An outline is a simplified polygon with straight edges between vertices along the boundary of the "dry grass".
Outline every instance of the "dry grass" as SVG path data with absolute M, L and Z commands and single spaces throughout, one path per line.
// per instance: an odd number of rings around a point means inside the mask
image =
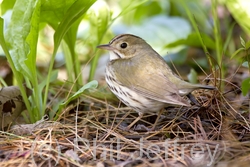
M 196 91 L 195 95 L 202 106 L 194 106 L 190 108 L 180 107 L 167 108 L 162 114 L 158 122 L 155 130 L 149 130 L 153 125 L 156 119 L 157 115 L 151 114 L 147 114 L 130 131 L 125 131 L 124 127 L 128 126 L 138 115 L 138 114 L 126 107 L 116 107 L 120 104 L 110 104 L 86 95 L 80 103 L 72 104 L 68 107 L 57 122 L 52 122 L 45 119 L 31 125 L 19 125 L 0 134 L 0 156 L 1 160 L 0 167 L 9 166 L 100 166 L 189 166 L 248 166 L 250 161 L 249 106 L 249 98 L 243 97 L 236 84 L 226 80 L 226 92 L 222 93 L 218 91 Z

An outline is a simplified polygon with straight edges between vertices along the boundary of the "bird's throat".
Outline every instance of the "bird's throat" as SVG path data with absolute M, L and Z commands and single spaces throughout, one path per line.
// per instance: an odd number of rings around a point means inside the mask
M 122 56 L 118 54 L 118 53 L 114 51 L 110 51 L 109 54 L 110 52 L 110 61 L 113 60 L 122 58 Z

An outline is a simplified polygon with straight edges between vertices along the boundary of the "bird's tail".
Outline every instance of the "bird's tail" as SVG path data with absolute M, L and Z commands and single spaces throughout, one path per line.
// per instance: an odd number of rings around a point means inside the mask
M 197 89 L 206 89 L 213 90 L 217 89 L 216 87 L 208 85 L 194 84 L 186 84 L 185 87 L 179 88 L 179 94 L 182 96 L 186 95 Z
M 199 84 L 195 85 L 198 87 L 197 88 L 201 89 L 205 89 L 214 90 L 216 89 L 216 87 L 208 85 L 204 85 Z

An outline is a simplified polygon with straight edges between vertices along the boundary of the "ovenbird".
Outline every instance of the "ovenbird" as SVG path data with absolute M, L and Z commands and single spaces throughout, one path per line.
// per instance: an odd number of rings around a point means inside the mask
M 213 89 L 216 87 L 197 84 L 192 84 L 185 81 L 178 77 L 170 68 L 162 57 L 147 43 L 141 38 L 137 36 L 129 34 L 123 34 L 115 37 L 107 44 L 96 46 L 99 48 L 107 50 L 110 52 L 110 60 L 106 67 L 106 72 L 105 79 L 110 89 L 122 102 L 136 111 L 140 114 L 147 112 L 158 112 L 164 107 L 173 105 L 186 106 L 190 106 L 190 102 L 181 96 L 189 95 L 194 89 Z

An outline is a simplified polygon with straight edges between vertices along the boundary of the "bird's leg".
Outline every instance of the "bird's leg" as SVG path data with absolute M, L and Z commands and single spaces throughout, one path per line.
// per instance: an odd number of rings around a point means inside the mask
M 126 131 L 130 130 L 133 125 L 137 122 L 143 117 L 143 113 L 139 113 L 139 116 L 131 123 L 130 124 L 130 125 L 125 128 Z
M 153 123 L 153 127 L 149 130 L 153 130 L 151 131 L 155 130 L 155 128 L 157 124 L 157 123 L 159 120 L 161 116 L 161 115 L 165 109 L 164 108 L 160 110 L 158 114 L 154 124 Z

